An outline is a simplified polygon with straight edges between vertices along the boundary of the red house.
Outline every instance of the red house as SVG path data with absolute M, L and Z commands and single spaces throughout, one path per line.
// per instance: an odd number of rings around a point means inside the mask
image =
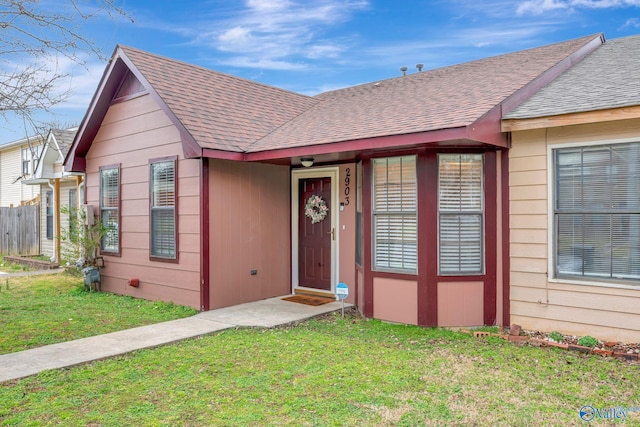
M 565 42 L 309 96 L 294 93 L 126 47 L 116 47 L 64 165 L 68 171 L 86 172 L 86 200 L 109 230 L 100 247 L 105 260 L 102 289 L 143 298 L 168 300 L 206 310 L 297 292 L 334 295 L 336 284 L 344 281 L 351 290 L 349 298 L 367 316 L 391 321 L 432 326 L 456 326 L 509 324 L 509 133 L 501 130 L 501 118 L 603 43 L 602 34 Z M 130 279 L 139 279 L 139 287 L 128 286 Z M 308 217 L 307 208 L 319 212 Z

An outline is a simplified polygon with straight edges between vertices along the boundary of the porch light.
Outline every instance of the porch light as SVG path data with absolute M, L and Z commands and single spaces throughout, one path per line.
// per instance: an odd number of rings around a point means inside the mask
M 301 163 L 304 167 L 310 167 L 312 166 L 314 162 L 314 158 L 312 157 L 304 157 L 300 159 Z

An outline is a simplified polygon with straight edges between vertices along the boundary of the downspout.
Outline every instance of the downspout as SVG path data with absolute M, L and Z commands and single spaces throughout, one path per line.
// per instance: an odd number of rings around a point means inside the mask
M 56 262 L 60 263 L 61 255 L 61 229 L 60 204 L 60 179 L 55 177 L 54 184 L 54 207 L 55 205 L 54 214 L 54 238 L 55 252 Z

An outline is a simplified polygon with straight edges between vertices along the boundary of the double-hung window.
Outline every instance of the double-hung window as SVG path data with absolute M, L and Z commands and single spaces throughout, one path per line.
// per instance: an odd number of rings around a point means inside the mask
M 151 226 L 150 235 L 150 254 L 152 258 L 157 258 L 173 260 L 177 259 L 177 240 L 176 225 L 177 221 L 176 212 L 177 199 L 176 194 L 176 159 L 164 160 L 152 160 L 150 164 L 150 192 L 151 196 L 150 211 L 150 222 Z
M 53 191 L 47 191 L 45 195 L 45 203 L 46 225 L 46 239 L 52 240 L 54 236 L 52 235 L 54 234 L 53 229 L 54 229 L 53 216 L 54 209 L 53 202 Z
M 100 214 L 102 225 L 106 231 L 101 240 L 101 252 L 105 253 L 120 254 L 120 248 L 120 166 L 114 166 L 102 167 L 100 170 Z
M 416 156 L 403 156 L 373 160 L 373 228 L 374 236 L 373 265 L 375 270 L 380 270 L 417 273 L 417 201 Z
M 560 148 L 553 150 L 554 174 L 554 202 L 553 206 L 554 228 L 554 258 L 555 276 L 593 279 L 640 280 L 640 142 Z
M 479 154 L 439 154 L 438 159 L 439 168 L 438 181 L 439 236 L 439 272 L 443 275 L 459 275 L 482 274 L 484 267 L 483 219 L 484 215 L 483 178 L 483 156 Z

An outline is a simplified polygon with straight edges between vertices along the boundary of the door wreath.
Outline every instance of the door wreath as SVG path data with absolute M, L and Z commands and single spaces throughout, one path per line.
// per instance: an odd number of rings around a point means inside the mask
M 306 201 L 305 208 L 305 215 L 311 219 L 313 224 L 323 221 L 326 217 L 328 213 L 329 209 L 327 206 L 325 201 L 318 195 L 313 195 Z

